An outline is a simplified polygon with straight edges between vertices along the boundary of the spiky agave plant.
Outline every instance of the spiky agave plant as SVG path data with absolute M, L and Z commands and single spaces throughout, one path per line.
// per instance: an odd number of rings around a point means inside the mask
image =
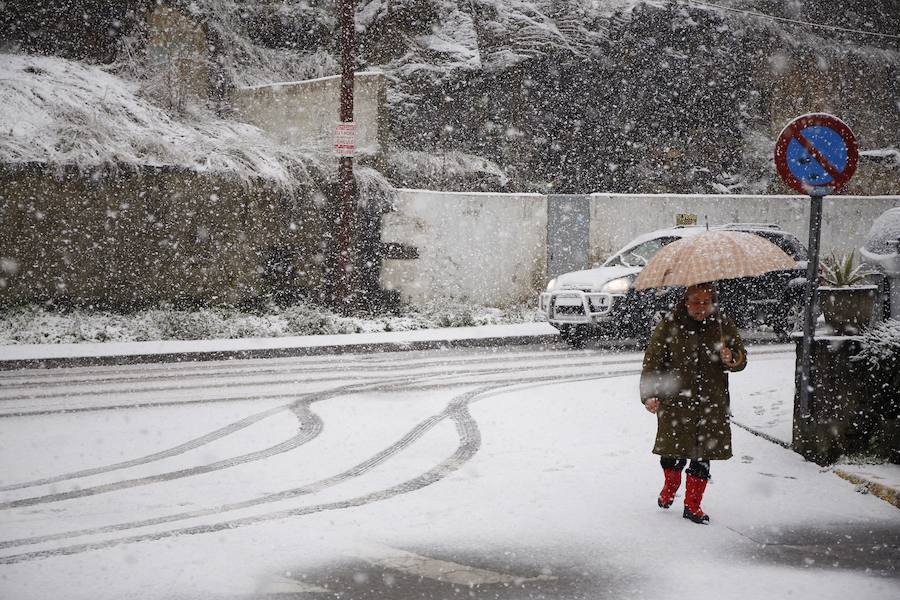
M 832 287 L 849 287 L 858 284 L 874 272 L 861 265 L 854 266 L 855 258 L 855 251 L 851 251 L 850 253 L 839 256 L 833 254 L 823 261 L 822 278 L 826 284 Z

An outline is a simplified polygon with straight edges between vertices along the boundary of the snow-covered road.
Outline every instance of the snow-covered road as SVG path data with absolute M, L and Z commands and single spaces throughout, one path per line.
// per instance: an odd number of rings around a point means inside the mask
M 706 528 L 681 519 L 678 508 L 664 512 L 654 505 L 661 478 L 656 458 L 649 452 L 656 426 L 635 397 L 641 355 L 524 347 L 6 372 L 0 374 L 0 592 L 2 598 L 255 598 L 259 597 L 442 598 L 464 595 L 480 598 L 758 598 L 764 596 L 806 598 L 882 598 L 900 596 L 900 513 L 775 444 L 735 427 L 735 459 L 713 464 L 713 481 L 703 505 L 714 521 Z M 794 350 L 776 346 L 753 348 L 749 369 L 733 377 L 735 420 L 784 435 L 792 393 Z

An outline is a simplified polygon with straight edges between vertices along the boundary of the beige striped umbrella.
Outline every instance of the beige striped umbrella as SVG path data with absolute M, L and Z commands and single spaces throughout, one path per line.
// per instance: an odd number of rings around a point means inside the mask
M 754 234 L 734 231 L 707 231 L 700 234 L 675 241 L 659 250 L 642 270 L 635 282 L 635 289 L 642 289 L 675 286 L 683 287 L 725 279 L 756 276 L 772 271 L 797 267 L 795 261 L 774 244 Z

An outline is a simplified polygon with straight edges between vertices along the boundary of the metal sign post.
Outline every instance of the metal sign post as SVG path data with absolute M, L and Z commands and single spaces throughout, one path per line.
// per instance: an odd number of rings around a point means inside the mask
M 809 252 L 805 296 L 801 361 L 800 388 L 800 414 L 802 419 L 809 419 L 810 369 L 812 342 L 815 330 L 814 309 L 818 276 L 819 253 L 822 212 L 822 196 L 814 195 L 810 199 L 809 239 L 808 248 Z
M 355 133 L 353 125 L 353 102 L 355 59 L 355 0 L 342 0 L 340 7 L 341 26 L 340 33 L 342 61 L 342 69 L 340 95 L 339 125 L 336 134 L 335 149 L 340 158 L 338 180 L 338 206 L 337 215 L 335 280 L 333 301 L 337 309 L 348 314 L 354 301 L 352 289 L 354 257 L 352 225 L 355 213 L 355 190 L 353 170 L 353 147 L 347 145 L 347 138 Z
M 796 118 L 786 125 L 778 137 L 775 148 L 775 162 L 777 172 L 791 188 L 810 197 L 809 248 L 804 314 L 804 323 L 800 367 L 799 414 L 804 422 L 811 418 L 810 394 L 812 390 L 811 363 L 812 348 L 815 331 L 814 310 L 817 289 L 822 215 L 822 201 L 824 196 L 842 189 L 855 172 L 858 158 L 858 147 L 852 130 L 839 118 L 823 113 L 815 113 Z

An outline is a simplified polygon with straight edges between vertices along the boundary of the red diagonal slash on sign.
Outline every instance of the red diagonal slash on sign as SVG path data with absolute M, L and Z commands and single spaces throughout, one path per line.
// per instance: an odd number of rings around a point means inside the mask
M 795 129 L 793 133 L 794 137 L 803 147 L 826 171 L 832 178 L 838 187 L 843 181 L 843 173 L 834 166 L 828 160 L 803 134 L 801 130 Z

